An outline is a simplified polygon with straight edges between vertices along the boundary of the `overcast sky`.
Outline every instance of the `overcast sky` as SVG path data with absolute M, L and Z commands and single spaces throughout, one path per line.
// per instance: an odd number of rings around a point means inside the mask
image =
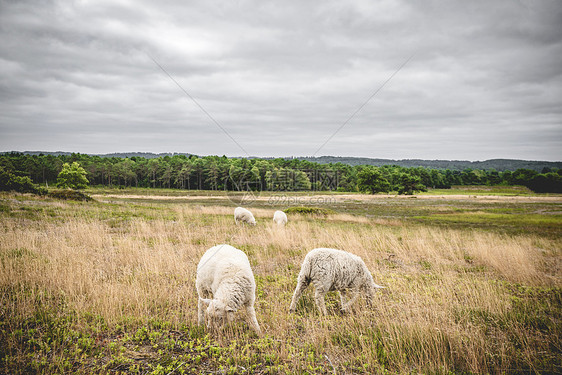
M 552 1 L 204 1 L 137 1 L 117 0 L 50 1 L 0 0 L 0 151 L 31 150 L 94 153 L 125 152 L 183 152 L 201 155 L 254 156 L 293 156 L 327 155 L 403 159 L 408 158 L 474 160 L 504 158 L 562 161 L 562 1 Z

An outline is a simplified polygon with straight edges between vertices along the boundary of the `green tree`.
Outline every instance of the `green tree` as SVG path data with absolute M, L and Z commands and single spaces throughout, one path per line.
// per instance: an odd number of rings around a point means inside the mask
M 434 188 L 451 188 L 450 184 L 447 184 L 444 177 L 443 173 L 437 170 L 433 169 L 430 172 L 431 176 L 432 186 Z
M 516 171 L 512 173 L 512 183 L 516 185 L 523 185 L 529 187 L 530 183 L 538 174 L 536 171 L 527 169 L 517 169 Z
M 57 181 L 57 186 L 61 188 L 83 189 L 87 187 L 89 182 L 87 178 L 86 179 L 87 172 L 82 168 L 78 162 L 73 162 L 72 164 L 64 163 L 61 171 L 58 176 Z
M 487 184 L 491 186 L 498 185 L 501 183 L 501 179 L 500 175 L 497 171 L 493 170 L 489 170 L 491 171 L 487 171 Z
M 421 178 L 417 176 L 410 175 L 406 173 L 402 173 L 400 176 L 399 181 L 398 194 L 411 195 L 418 191 L 427 191 L 426 187 L 421 183 Z
M 176 177 L 175 183 L 182 189 L 191 189 L 190 182 L 191 174 L 194 169 L 193 162 L 192 164 L 191 159 L 186 159 L 188 160 L 183 161 L 181 165 L 181 169 L 177 172 Z
M 414 176 L 418 176 L 419 177 L 421 181 L 420 182 L 425 186 L 434 186 L 434 183 L 433 183 L 431 174 L 426 168 L 422 167 L 416 167 L 418 168 L 414 168 L 410 169 L 409 173 Z
M 113 166 L 117 174 L 119 180 L 118 182 L 120 183 L 122 179 L 125 186 L 130 186 L 132 181 L 136 180 L 136 173 L 134 172 L 135 166 L 135 162 L 128 158 L 125 158 Z
M 197 189 L 199 190 L 203 190 L 203 175 L 205 166 L 205 162 L 200 158 L 193 158 L 193 166 L 195 174 L 197 177 Z
M 366 192 L 370 194 L 375 194 L 379 192 L 390 192 L 390 184 L 388 180 L 384 177 L 379 168 L 373 168 L 367 167 L 358 172 L 357 177 L 357 189 L 362 192 Z
M 269 170 L 271 170 L 272 166 L 270 162 L 268 161 L 258 159 L 254 161 L 254 167 L 257 169 L 258 173 L 258 179 L 260 186 L 260 190 L 266 190 L 267 186 L 266 181 L 266 175 Z M 255 173 L 255 169 L 253 172 Z
M 562 193 L 562 180 L 561 176 L 556 173 L 550 172 L 549 173 L 539 174 L 533 177 L 529 182 L 527 186 L 531 189 L 536 192 L 543 193 Z
M 289 174 L 288 169 L 284 168 L 274 168 L 266 173 L 266 177 L 267 189 L 271 191 L 287 191 L 291 190 L 290 187 Z
M 209 184 L 212 190 L 217 190 L 220 176 L 220 170 L 216 160 L 206 160 L 207 166 L 206 164 L 206 169 L 207 175 L 208 177 L 206 182 Z
M 26 176 L 18 176 L 9 171 L 5 170 L 4 167 L 0 166 L 0 191 L 14 191 L 24 193 L 32 193 L 39 194 L 43 191 L 38 190 L 32 182 L 30 178 Z
M 310 190 L 312 186 L 310 181 L 307 175 L 304 171 L 300 171 L 296 170 L 297 171 L 293 171 L 293 189 L 291 190 L 300 191 L 298 190 L 303 191 Z
M 162 158 L 158 158 L 159 167 L 158 171 L 160 174 L 161 187 L 165 187 L 170 188 L 171 181 L 173 173 L 172 167 L 171 166 L 169 162 L 169 157 L 166 157 Z
M 149 173 L 150 179 L 150 183 L 152 183 L 152 187 L 154 188 L 156 187 L 157 177 L 157 173 L 159 169 L 160 165 L 158 159 L 150 159 L 147 164 L 147 169 Z
M 482 176 L 484 172 L 468 168 L 464 170 L 463 170 L 461 174 L 462 182 L 465 185 L 480 185 L 483 183 L 482 178 Z

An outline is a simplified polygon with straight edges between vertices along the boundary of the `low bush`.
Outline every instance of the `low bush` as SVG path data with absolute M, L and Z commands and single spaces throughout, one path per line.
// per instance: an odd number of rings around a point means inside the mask
M 298 213 L 297 214 L 311 215 L 315 215 L 326 216 L 330 214 L 334 214 L 335 212 L 333 210 L 325 208 L 315 207 L 295 206 L 297 207 L 291 207 L 283 211 L 288 214 Z
M 67 200 L 88 201 L 93 201 L 93 198 L 77 190 L 66 189 L 64 190 L 55 190 L 48 192 L 48 196 L 55 199 Z

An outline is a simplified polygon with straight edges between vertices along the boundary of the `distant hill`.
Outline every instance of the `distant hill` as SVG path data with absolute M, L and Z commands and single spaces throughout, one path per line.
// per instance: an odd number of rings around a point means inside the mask
M 322 164 L 333 163 L 338 163 L 347 164 L 352 166 L 359 165 L 371 165 L 375 166 L 392 165 L 396 165 L 404 167 L 423 167 L 437 169 L 463 170 L 468 168 L 473 169 L 491 170 L 492 169 L 499 171 L 523 169 L 530 169 L 540 172 L 545 168 L 553 168 L 562 169 L 562 162 L 533 161 L 510 159 L 494 159 L 483 161 L 439 160 L 404 159 L 400 160 L 348 157 L 322 156 L 320 157 L 294 157 L 294 158 Z
M 142 157 L 148 159 L 158 158 L 166 156 L 183 155 L 189 156 L 193 154 L 185 153 L 161 153 L 139 152 L 125 152 L 121 153 L 95 154 L 87 154 L 93 156 L 105 157 L 109 158 L 114 157 L 121 158 Z M 37 155 L 41 154 L 46 155 L 52 155 L 56 156 L 63 155 L 70 155 L 74 154 L 71 152 L 55 151 L 57 152 L 34 151 L 23 151 L 22 154 Z
M 404 167 L 423 167 L 437 169 L 463 170 L 468 168 L 473 169 L 505 171 L 508 170 L 514 171 L 518 169 L 530 169 L 540 172 L 547 168 L 551 168 L 562 169 L 562 161 L 555 162 L 543 161 L 535 161 L 511 159 L 492 159 L 483 161 L 439 160 L 405 159 L 397 160 L 389 159 L 350 157 L 326 156 L 318 157 L 284 157 L 288 160 L 293 159 L 304 160 L 321 164 L 336 163 L 340 163 L 353 166 L 360 165 L 371 165 L 375 166 L 392 165 L 396 165 Z M 93 156 L 125 158 L 130 157 L 141 157 L 149 159 L 157 158 L 166 156 L 183 155 L 189 156 L 193 154 L 185 153 L 161 153 L 139 152 L 125 152 L 121 153 L 97 154 L 88 154 Z M 60 151 L 54 152 L 30 151 L 24 151 L 23 154 L 37 155 L 41 154 L 48 155 L 70 155 L 73 153 Z M 259 159 L 275 159 L 272 157 L 251 157 Z

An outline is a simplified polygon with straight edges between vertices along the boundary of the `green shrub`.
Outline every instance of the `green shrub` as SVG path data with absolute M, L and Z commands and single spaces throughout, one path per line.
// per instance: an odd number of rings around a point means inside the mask
M 295 206 L 297 207 L 291 207 L 283 211 L 288 214 L 298 213 L 296 214 L 311 215 L 315 215 L 326 216 L 330 214 L 334 214 L 335 212 L 333 210 L 325 208 L 315 207 Z

